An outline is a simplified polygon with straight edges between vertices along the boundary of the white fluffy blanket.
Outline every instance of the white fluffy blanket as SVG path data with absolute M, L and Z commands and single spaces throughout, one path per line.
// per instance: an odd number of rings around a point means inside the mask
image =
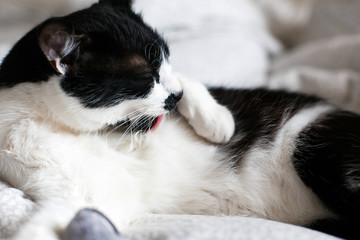
M 121 233 L 130 240 L 206 240 L 210 239 L 215 240 L 238 240 L 242 239 L 253 240 L 273 239 L 280 240 L 298 239 L 299 240 L 310 240 L 314 239 L 321 240 L 331 240 L 336 238 L 317 232 L 296 226 L 265 220 L 261 219 L 240 217 L 220 217 L 208 216 L 186 215 L 150 215 Z M 24 196 L 22 192 L 4 184 L 0 183 L 0 240 L 10 240 L 13 234 L 36 208 L 35 204 Z

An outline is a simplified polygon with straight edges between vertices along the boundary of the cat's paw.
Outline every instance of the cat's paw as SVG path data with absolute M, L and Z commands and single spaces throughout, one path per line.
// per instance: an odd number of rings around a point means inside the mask
M 192 99 L 183 99 L 178 105 L 178 110 L 188 121 L 198 135 L 205 138 L 211 142 L 218 143 L 225 143 L 229 141 L 233 135 L 235 130 L 235 124 L 233 116 L 229 110 L 225 107 L 219 104 L 212 98 L 210 94 L 206 90 L 206 94 L 200 97 L 199 95 Z
M 233 135 L 235 130 L 235 125 L 233 117 L 230 111 L 225 107 L 220 105 L 216 105 L 211 107 L 211 109 L 206 109 L 200 110 L 196 117 L 190 120 L 189 119 L 189 124 L 194 128 L 197 134 L 203 137 L 212 142 L 217 143 L 225 143 L 229 141 Z

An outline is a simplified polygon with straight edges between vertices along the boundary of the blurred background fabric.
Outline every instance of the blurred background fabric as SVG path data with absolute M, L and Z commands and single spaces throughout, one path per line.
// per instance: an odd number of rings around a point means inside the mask
M 134 9 L 142 14 L 148 23 L 159 30 L 169 42 L 173 68 L 210 86 L 239 87 L 265 87 L 273 89 L 282 89 L 320 96 L 350 110 L 360 113 L 360 10 L 360 0 L 135 0 Z M 244 218 L 199 218 L 191 216 L 154 216 L 129 231 L 127 235 L 134 239 L 209 239 L 209 235 L 203 235 L 204 231 L 212 234 L 212 239 L 224 239 L 224 234 L 230 239 L 266 239 L 298 239 L 336 239 L 329 236 L 304 229 L 263 220 L 255 221 Z M 16 41 L 34 26 L 49 17 L 64 15 L 92 4 L 96 0 L 0 0 L 0 61 Z M 0 182 L 0 239 L 10 237 L 36 206 L 20 191 Z M 196 224 L 199 220 L 205 224 Z
M 268 31 L 265 20 L 261 12 L 252 1 L 243 0 L 136 0 L 134 8 L 137 12 L 141 12 L 147 22 L 158 29 L 169 42 L 171 51 L 171 61 L 174 69 L 188 74 L 209 85 L 220 85 L 250 87 L 259 85 L 264 82 L 265 77 L 268 67 L 268 55 L 274 54 L 280 50 L 280 46 Z M 3 45 L 2 49 L 3 55 L 10 45 L 36 24 L 51 16 L 63 15 L 91 4 L 95 1 L 85 0 L 2 0 L 0 4 L 0 30 L 1 34 L 0 41 Z M 246 80 L 251 78 L 250 82 Z
M 174 70 L 182 72 L 197 79 L 210 86 L 244 87 L 252 87 L 264 85 L 274 56 L 278 56 L 281 51 L 281 45 L 289 49 L 296 49 L 310 43 L 340 36 L 359 33 L 360 27 L 359 0 L 195 0 L 136 0 L 135 5 L 136 11 L 142 13 L 146 21 L 159 30 L 170 43 L 171 53 L 171 60 Z M 0 0 L 0 60 L 4 56 L 12 45 L 23 35 L 34 26 L 49 17 L 64 15 L 92 4 L 96 0 Z

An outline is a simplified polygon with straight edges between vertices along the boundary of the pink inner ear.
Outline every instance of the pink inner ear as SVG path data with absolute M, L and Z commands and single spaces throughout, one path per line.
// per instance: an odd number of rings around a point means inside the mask
M 50 63 L 59 73 L 65 74 L 66 70 L 66 64 L 61 64 L 61 60 L 65 57 L 73 52 L 78 47 L 81 38 L 73 35 L 71 29 L 60 23 L 52 23 L 43 28 L 41 33 L 39 39 L 40 46 Z
M 56 65 L 56 61 L 55 60 L 51 60 L 50 62 L 52 66 L 56 69 L 57 68 Z
M 64 73 L 66 72 L 64 68 L 62 67 L 61 66 L 59 62 L 60 59 L 55 59 L 57 60 L 51 60 L 50 62 L 54 69 L 58 72 L 62 74 L 66 74 Z
M 49 62 L 51 63 L 51 64 L 56 70 L 57 71 L 62 74 L 65 75 L 66 73 L 67 65 L 63 64 L 60 62 L 61 60 L 62 59 L 58 58 Z
M 56 59 L 61 57 L 56 53 L 56 51 L 54 49 L 50 48 L 49 48 L 47 52 L 47 56 L 49 60 L 54 60 Z

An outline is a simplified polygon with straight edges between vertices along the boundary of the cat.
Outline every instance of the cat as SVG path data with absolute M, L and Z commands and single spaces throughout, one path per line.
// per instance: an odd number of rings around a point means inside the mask
M 358 213 L 359 173 L 360 117 L 314 97 L 299 94 L 261 89 L 250 90 L 217 88 L 209 89 L 197 82 L 173 72 L 168 59 L 170 53 L 166 42 L 158 33 L 143 22 L 141 16 L 133 12 L 131 0 L 101 0 L 89 8 L 61 17 L 48 19 L 26 34 L 13 48 L 3 62 L 0 69 L 0 174 L 3 179 L 26 193 L 39 207 L 13 239 L 60 239 L 71 220 L 80 209 L 93 207 L 105 214 L 120 231 L 133 221 L 149 213 L 227 215 L 258 217 L 305 226 L 345 237 L 358 237 L 356 228 L 340 223 L 356 223 Z

